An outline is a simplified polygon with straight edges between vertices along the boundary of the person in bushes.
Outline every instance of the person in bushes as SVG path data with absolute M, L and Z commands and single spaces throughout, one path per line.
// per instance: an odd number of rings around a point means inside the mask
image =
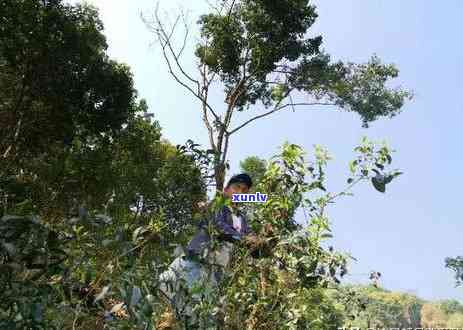
M 197 299 L 199 295 L 188 295 L 189 290 L 199 284 L 217 287 L 223 277 L 223 271 L 229 263 L 233 248 L 236 243 L 241 242 L 253 252 L 259 249 L 264 244 L 264 240 L 259 237 L 249 226 L 244 213 L 240 211 L 237 203 L 228 203 L 232 206 L 225 205 L 215 212 L 209 222 L 204 220 L 200 225 L 200 229 L 187 246 L 183 254 L 178 257 L 173 261 L 168 270 L 160 275 L 160 289 L 163 295 L 169 302 L 177 318 L 184 316 L 194 319 L 191 301 Z M 223 192 L 224 197 L 231 202 L 233 194 L 246 194 L 252 186 L 252 181 L 249 175 L 243 173 L 234 176 L 229 180 Z M 217 238 L 220 243 L 218 249 L 204 250 L 210 246 L 211 237 L 208 224 L 211 224 L 217 234 Z

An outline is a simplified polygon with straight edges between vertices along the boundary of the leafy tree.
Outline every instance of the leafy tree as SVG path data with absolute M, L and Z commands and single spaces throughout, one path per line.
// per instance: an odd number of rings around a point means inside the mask
M 396 292 L 372 286 L 354 285 L 343 285 L 338 287 L 333 296 L 335 300 L 341 302 L 341 312 L 344 318 L 343 329 L 348 329 L 353 327 L 366 328 L 455 328 L 461 327 L 462 316 L 461 305 L 458 301 L 451 299 L 436 301 L 427 301 L 407 293 Z
M 90 148 L 76 142 L 65 154 L 66 158 L 59 157 L 51 168 L 36 168 L 43 176 L 35 182 L 29 182 L 18 176 L 25 194 L 10 201 L 0 221 L 0 265 L 3 269 L 0 283 L 4 289 L 5 309 L 0 308 L 1 318 L 12 322 L 20 312 L 24 321 L 15 325 L 45 324 L 51 327 L 51 319 L 55 320 L 53 325 L 66 320 L 58 316 L 53 306 L 61 302 L 77 320 L 77 324 L 82 324 L 81 318 L 89 317 L 93 320 L 91 310 L 98 307 L 93 302 L 100 291 L 110 284 L 112 290 L 102 302 L 106 302 L 109 297 L 130 300 L 130 293 L 123 294 L 117 291 L 133 281 L 147 280 L 147 274 L 156 274 L 157 270 L 152 268 L 152 260 L 168 262 L 176 243 L 184 243 L 193 229 L 194 219 L 193 204 L 204 197 L 204 186 L 199 170 L 189 153 L 179 153 L 175 147 L 160 139 L 159 126 L 138 118 L 130 122 L 112 142 L 104 141 Z M 16 190 L 8 186 L 7 196 L 11 196 Z M 81 311 L 71 308 L 74 303 L 81 307 Z M 59 278 L 50 285 L 51 278 Z M 67 297 L 63 302 L 60 293 Z M 49 318 L 43 313 L 50 313 Z M 72 183 L 68 188 L 66 182 Z
M 253 181 L 254 187 L 252 187 L 252 190 L 255 190 L 255 187 L 258 186 L 261 181 L 264 174 L 267 166 L 267 162 L 265 160 L 255 156 L 251 156 L 240 162 L 240 166 L 242 170 L 243 171 L 250 175 Z
M 0 27 L 0 153 L 1 159 L 24 161 L 29 157 L 37 156 L 47 152 L 54 145 L 69 145 L 74 138 L 78 137 L 83 141 L 102 134 L 109 135 L 117 131 L 136 110 L 136 93 L 133 87 L 133 79 L 128 67 L 109 59 L 106 53 L 107 46 L 105 37 L 102 33 L 103 26 L 95 9 L 87 5 L 71 5 L 59 0 L 33 1 L 18 0 L 3 0 L 0 5 L 2 13 Z
M 443 313 L 445 313 L 447 319 L 446 323 L 446 327 L 451 328 L 458 328 L 463 326 L 463 304 L 456 300 L 452 299 L 447 299 L 436 302 L 436 304 Z
M 422 301 L 416 297 L 412 295 L 404 293 L 394 292 L 372 286 L 360 286 L 354 288 L 358 296 L 359 304 L 363 308 L 357 308 L 355 312 L 355 318 L 348 326 L 352 326 L 374 328 L 388 327 L 411 328 L 420 327 Z
M 403 89 L 388 87 L 388 82 L 399 75 L 397 68 L 391 64 L 383 64 L 376 55 L 364 64 L 333 62 L 328 54 L 321 50 L 322 36 L 310 37 L 310 29 L 318 17 L 315 6 L 308 0 L 275 0 L 229 1 L 217 1 L 211 12 L 201 16 L 198 23 L 202 40 L 196 45 L 195 55 L 198 59 L 198 72 L 195 76 L 185 70 L 181 62 L 189 30 L 185 20 L 186 33 L 183 44 L 178 49 L 174 43 L 174 32 L 182 16 L 178 17 L 173 26 L 169 27 L 162 23 L 157 10 L 153 21 L 144 19 L 149 28 L 154 32 L 158 39 L 169 70 L 174 79 L 190 92 L 200 101 L 203 120 L 208 132 L 210 147 L 215 156 L 214 166 L 216 187 L 219 192 L 223 186 L 230 140 L 235 133 L 257 120 L 271 115 L 276 112 L 300 108 L 308 109 L 314 106 L 336 107 L 359 114 L 364 126 L 380 117 L 392 117 L 398 113 L 406 100 L 411 97 L 411 93 Z M 225 106 L 222 112 L 209 103 L 210 92 L 218 84 L 223 87 Z M 238 114 L 260 104 L 268 110 L 235 125 L 231 122 Z
M 439 302 L 440 307 L 446 314 L 463 313 L 463 304 L 458 301 L 454 299 L 446 299 L 448 300 L 443 300 Z
M 205 196 L 205 189 L 197 160 L 192 152 L 179 150 L 162 138 L 159 123 L 146 120 L 147 103 L 138 99 L 129 68 L 107 58 L 103 27 L 94 8 L 84 5 L 71 5 L 58 1 L 7 1 L 1 1 L 0 52 L 0 94 L 0 287 L 2 291 L 0 306 L 0 328 L 62 329 L 75 327 L 96 328 L 106 319 L 98 313 L 107 310 L 107 321 L 124 305 L 132 324 L 146 321 L 143 316 L 150 318 L 155 306 L 138 297 L 144 280 L 156 275 L 158 265 L 169 260 L 175 244 L 187 239 L 194 223 L 194 203 Z M 143 300 L 145 309 L 133 308 Z

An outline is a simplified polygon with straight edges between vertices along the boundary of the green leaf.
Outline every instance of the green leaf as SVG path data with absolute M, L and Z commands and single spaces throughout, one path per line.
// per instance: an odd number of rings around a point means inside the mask
M 394 178 L 399 176 L 403 174 L 403 172 L 397 171 L 399 172 L 395 172 L 393 175 Z
M 385 182 L 382 176 L 376 176 L 371 179 L 371 180 L 374 187 L 377 191 L 384 193 L 385 191 Z
M 387 175 L 384 180 L 385 184 L 388 184 L 393 180 L 394 176 L 392 175 Z
M 376 173 L 377 176 L 380 176 L 381 175 L 379 171 L 375 169 L 372 169 L 372 171 Z
M 356 170 L 357 162 L 357 160 L 352 160 L 354 161 L 350 161 L 349 164 L 349 168 L 352 174 L 355 174 Z
M 393 163 L 392 162 L 392 157 L 388 154 L 387 153 L 386 157 L 389 164 Z

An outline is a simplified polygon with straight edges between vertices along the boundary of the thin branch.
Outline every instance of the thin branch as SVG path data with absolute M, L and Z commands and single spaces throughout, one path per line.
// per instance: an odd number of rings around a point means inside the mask
M 184 24 L 185 30 L 185 34 L 182 46 L 179 52 L 176 56 L 179 58 L 181 57 L 185 49 L 187 42 L 189 34 L 189 30 L 184 13 L 182 11 L 182 17 Z
M 158 27 L 157 31 L 159 36 L 163 36 L 165 40 L 165 42 L 170 51 L 172 55 L 173 56 L 178 68 L 187 79 L 196 84 L 199 85 L 199 82 L 188 74 L 185 71 L 179 61 L 179 59 L 176 54 L 173 48 L 171 41 L 171 39 L 174 33 L 179 20 L 180 20 L 180 14 L 177 18 L 171 29 L 171 32 L 168 36 L 162 24 L 158 14 L 158 7 L 155 12 L 156 22 L 156 23 Z
M 7 158 L 13 146 L 17 141 L 18 140 L 24 114 L 24 112 L 20 110 L 22 104 L 25 96 L 25 86 L 26 88 L 24 81 L 25 78 L 23 78 L 21 90 L 19 98 L 16 105 L 15 106 L 14 113 L 15 113 L 19 112 L 19 116 L 18 123 L 17 123 L 12 143 L 8 146 L 2 157 Z
M 229 99 L 229 105 L 225 120 L 224 121 L 225 127 L 228 127 L 229 124 L 231 119 L 232 113 L 235 107 L 236 103 L 238 99 L 243 93 L 245 89 L 244 86 L 247 80 L 245 76 L 244 76 L 236 86 L 233 91 Z
M 274 70 L 271 72 L 276 73 L 291 74 L 292 74 L 295 72 L 283 70 Z
M 209 139 L 211 146 L 211 147 L 215 152 L 217 148 L 215 143 L 213 133 L 213 129 L 208 118 L 206 108 L 203 107 L 203 121 L 208 131 Z
M 155 23 L 150 23 L 156 25 L 157 27 L 151 26 L 149 22 L 142 17 L 142 19 L 148 27 L 156 34 L 161 45 L 164 58 L 169 68 L 169 72 L 177 82 L 188 90 L 197 98 L 202 102 L 205 100 L 200 96 L 200 84 L 198 80 L 194 79 L 189 75 L 185 71 L 180 63 L 179 58 L 182 54 L 186 44 L 187 36 L 189 32 L 185 19 L 185 16 L 183 15 L 186 33 L 181 50 L 176 54 L 173 48 L 171 41 L 173 35 L 176 27 L 180 19 L 180 14 L 177 18 L 169 34 L 168 35 L 165 29 L 158 14 L 159 8 L 159 3 L 155 11 Z M 174 60 L 177 67 L 185 77 L 197 86 L 197 93 L 174 73 L 173 67 L 169 59 L 169 52 Z M 216 120 L 220 122 L 219 116 L 215 112 L 210 105 L 206 102 L 207 107 Z
M 260 115 L 258 115 L 248 120 L 234 129 L 230 131 L 229 135 L 231 135 L 232 134 L 256 120 L 270 115 L 271 114 L 288 107 L 305 106 L 321 105 L 328 106 L 336 105 L 333 103 L 325 103 L 319 102 L 321 103 L 288 103 L 282 106 L 277 107 L 272 110 Z
M 280 81 L 265 81 L 267 82 L 263 82 L 262 84 L 269 85 L 282 85 L 284 84 Z
M 295 111 L 295 107 L 293 99 L 291 93 L 288 93 L 288 96 L 290 100 L 291 104 L 291 106 L 294 113 Z
M 337 198 L 346 194 L 357 184 L 361 181 L 365 179 L 364 177 L 359 177 L 346 187 L 343 191 L 336 194 L 327 199 L 326 203 L 330 203 L 331 202 Z
M 230 135 L 227 133 L 225 133 L 225 143 L 224 150 L 222 154 L 222 156 L 221 163 L 225 163 L 228 150 L 229 141 Z
M 236 0 L 233 0 L 231 4 L 228 12 L 227 17 L 228 23 L 230 20 L 230 18 L 235 4 Z
M 194 95 L 202 101 L 202 98 L 189 86 L 181 80 L 180 79 L 175 73 L 173 70 L 171 63 L 165 49 L 166 49 L 167 45 L 166 43 L 162 44 L 161 45 L 162 49 L 164 58 L 168 66 L 169 72 L 174 78 L 177 82 L 187 89 Z
M 222 15 L 222 12 L 226 4 L 226 1 L 224 1 L 224 3 L 222 5 L 220 9 L 217 6 L 213 5 L 211 1 L 207 0 L 205 0 L 206 2 L 209 6 L 211 8 L 216 11 L 217 15 Z
M 13 141 L 8 147 L 4 153 L 3 156 L 3 158 L 7 158 L 14 144 L 16 143 L 19 136 L 19 134 L 22 122 L 22 117 L 23 113 L 21 113 L 21 117 L 19 118 L 18 122 L 13 139 Z
M 203 80 L 202 97 L 204 101 L 203 102 L 203 120 L 208 131 L 211 147 L 215 152 L 217 149 L 214 139 L 213 133 L 213 129 L 209 121 L 207 114 L 207 106 L 208 92 L 210 83 L 207 79 L 206 66 L 206 64 L 203 64 L 202 72 L 201 70 L 200 70 Z
M 202 102 L 206 104 L 207 109 L 211 112 L 215 119 L 220 122 L 220 118 L 219 117 L 208 103 L 204 99 L 199 93 L 200 87 L 199 81 L 191 78 L 189 80 L 197 84 L 198 92 L 195 92 L 192 87 L 188 85 L 178 77 L 178 75 L 174 72 L 173 67 L 167 50 L 168 48 L 174 59 L 177 65 L 177 66 L 184 75 L 188 78 L 189 76 L 186 74 L 181 66 L 170 42 L 170 37 L 165 31 L 162 27 L 160 21 L 158 21 L 160 28 L 155 30 L 158 36 L 159 41 L 162 49 L 162 53 L 168 67 L 170 73 L 177 82 L 193 94 L 197 98 Z
M 250 86 L 244 87 L 248 80 L 252 77 L 253 72 L 248 76 L 246 76 L 247 70 L 246 72 L 246 67 L 250 50 L 248 47 L 245 52 L 244 58 L 242 66 L 242 77 L 234 89 L 230 96 L 227 96 L 227 101 L 230 101 L 225 120 L 224 119 L 225 130 L 224 134 L 229 134 L 227 130 L 231 122 L 232 117 L 237 101 L 246 90 L 250 88 Z M 226 145 L 223 158 L 225 162 L 226 153 L 226 149 L 228 146 L 228 135 L 226 138 Z
M 218 136 L 217 142 L 219 150 L 222 150 L 222 146 L 224 135 L 227 135 L 225 138 L 225 147 L 224 151 L 221 156 L 221 163 L 223 164 L 225 161 L 227 148 L 228 148 L 228 130 L 236 103 L 239 97 L 243 94 L 245 90 L 244 86 L 246 83 L 249 77 L 246 77 L 246 59 L 243 64 L 243 72 L 242 77 L 240 80 L 227 97 L 226 102 L 229 104 L 224 119 L 224 123 Z

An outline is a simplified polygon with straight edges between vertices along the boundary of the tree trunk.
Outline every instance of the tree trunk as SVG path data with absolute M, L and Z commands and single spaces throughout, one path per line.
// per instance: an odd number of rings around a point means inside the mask
M 225 164 L 221 163 L 215 167 L 215 175 L 216 189 L 216 193 L 222 191 L 224 187 L 225 175 L 225 171 L 226 169 Z

